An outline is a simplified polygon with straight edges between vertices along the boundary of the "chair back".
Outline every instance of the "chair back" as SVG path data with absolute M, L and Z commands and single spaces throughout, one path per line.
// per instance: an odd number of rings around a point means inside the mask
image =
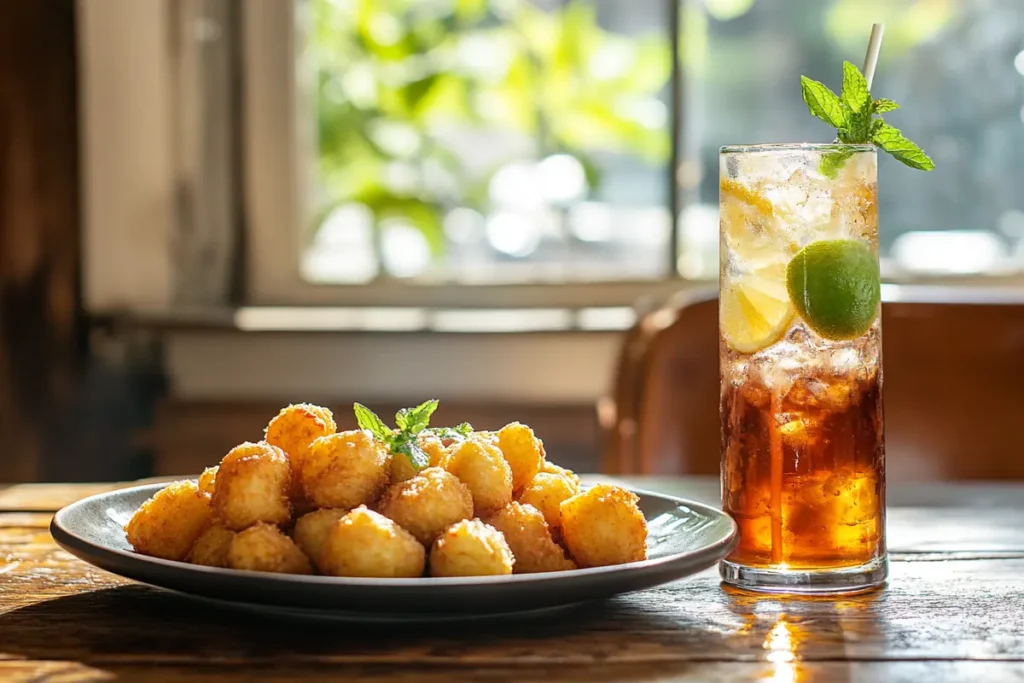
M 892 481 L 922 481 L 976 479 L 1024 479 L 1024 448 L 1014 426 L 1024 419 L 1024 292 L 973 287 L 884 285 L 882 307 L 884 404 L 888 479 Z M 612 394 L 601 402 L 600 416 L 604 434 L 604 470 L 616 474 L 717 474 L 720 469 L 719 385 L 717 291 L 687 292 L 644 314 L 624 338 Z

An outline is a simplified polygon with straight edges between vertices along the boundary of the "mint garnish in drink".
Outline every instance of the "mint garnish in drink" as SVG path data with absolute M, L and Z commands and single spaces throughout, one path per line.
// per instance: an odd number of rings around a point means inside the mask
M 872 99 L 867 81 L 859 67 L 844 60 L 842 92 L 838 96 L 823 84 L 801 75 L 801 85 L 803 98 L 811 114 L 837 129 L 837 142 L 849 144 L 875 144 L 909 167 L 926 171 L 934 169 L 934 162 L 919 146 L 904 136 L 899 129 L 885 122 L 881 115 L 899 108 L 898 104 L 887 98 Z M 850 150 L 841 150 L 824 155 L 819 169 L 825 177 L 833 178 L 848 158 L 854 153 Z

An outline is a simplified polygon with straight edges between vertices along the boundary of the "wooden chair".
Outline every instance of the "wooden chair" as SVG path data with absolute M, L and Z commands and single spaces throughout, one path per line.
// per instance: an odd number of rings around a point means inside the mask
M 964 479 L 1024 479 L 1024 448 L 1018 426 L 1024 426 L 1024 292 L 970 287 L 902 286 L 883 286 L 883 362 L 888 476 L 890 480 L 921 481 Z M 601 400 L 598 413 L 604 436 L 604 470 L 611 474 L 718 474 L 720 461 L 717 291 L 705 290 L 682 294 L 642 314 L 623 340 L 612 395 Z

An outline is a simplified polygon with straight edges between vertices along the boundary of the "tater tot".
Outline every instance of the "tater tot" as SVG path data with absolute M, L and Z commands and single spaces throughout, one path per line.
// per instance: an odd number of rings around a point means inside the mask
M 312 574 L 312 568 L 309 560 L 297 545 L 274 525 L 260 522 L 236 534 L 230 543 L 227 554 L 227 566 L 232 569 L 293 574 Z
M 414 536 L 425 546 L 429 547 L 442 532 L 456 522 L 472 517 L 474 510 L 473 498 L 468 488 L 454 475 L 440 468 L 432 467 L 423 470 L 412 478 L 394 485 L 385 492 L 378 506 L 378 511 L 398 524 Z
M 572 484 L 570 480 L 560 475 L 542 472 L 537 474 L 518 496 L 517 500 L 521 503 L 531 505 L 542 513 L 549 526 L 554 530 L 559 529 L 561 525 L 560 504 L 578 492 L 578 487 Z
M 184 560 L 198 537 L 211 522 L 210 497 L 199 490 L 196 482 L 187 480 L 173 483 L 162 489 L 144 503 L 135 513 L 125 527 L 127 542 L 140 554 L 178 561 Z
M 559 475 L 564 477 L 571 483 L 574 488 L 574 492 L 578 492 L 579 485 L 580 481 L 578 476 L 572 471 L 545 460 L 540 468 L 540 472 Z
M 514 557 L 504 537 L 501 532 L 477 519 L 457 522 L 439 536 L 432 546 L 430 554 L 430 575 L 436 577 L 480 576 L 489 575 L 505 575 L 513 573 Z
M 390 460 L 390 475 L 389 480 L 392 485 L 408 480 L 416 476 L 417 471 L 410 458 L 401 453 L 392 453 Z
M 634 493 L 616 486 L 600 484 L 561 503 L 562 534 L 572 557 L 580 567 L 589 567 L 619 564 L 646 559 L 647 524 L 637 504 L 639 499 Z
M 296 469 L 309 450 L 311 443 L 318 438 L 335 433 L 337 429 L 333 414 L 326 408 L 306 403 L 290 405 L 283 409 L 271 420 L 266 429 L 265 441 L 282 449 Z
M 330 530 L 338 520 L 346 514 L 346 510 L 331 508 L 323 508 L 304 515 L 297 520 L 293 533 L 294 540 L 315 566 L 319 566 L 319 555 L 328 534 Z
M 549 527 L 541 513 L 532 506 L 513 502 L 487 519 L 487 523 L 502 533 L 515 559 L 513 570 L 515 574 L 559 571 L 576 569 L 575 563 L 566 557 L 563 549 L 553 540 Z
M 365 430 L 353 430 L 325 436 L 314 441 L 306 457 L 300 465 L 300 479 L 305 494 L 317 507 L 351 509 L 361 505 L 375 502 L 389 482 L 391 455 L 385 446 Z
M 479 517 L 487 516 L 508 504 L 512 498 L 512 475 L 510 467 L 498 448 L 482 440 L 471 439 L 451 446 L 442 460 L 442 468 L 458 477 L 467 487 L 473 498 L 475 515 Z
M 311 443 L 317 438 L 335 433 L 337 429 L 333 415 L 329 409 L 311 404 L 304 403 L 290 405 L 280 411 L 267 425 L 265 441 L 282 449 L 288 458 L 293 472 L 294 482 L 290 494 L 293 506 L 298 510 L 304 511 L 310 508 L 298 476 L 301 463 L 308 453 Z
M 199 490 L 211 496 L 214 492 L 216 475 L 219 468 L 217 465 L 213 467 L 205 468 L 198 480 L 198 486 Z
M 355 577 L 413 578 L 422 576 L 425 565 L 425 549 L 419 541 L 393 521 L 382 515 L 361 506 L 349 512 L 331 527 L 320 553 L 319 564 L 321 571 L 326 575 Z
M 429 458 L 429 467 L 438 467 L 446 452 L 446 447 L 440 438 L 430 432 L 420 432 L 417 438 L 418 443 Z
M 533 478 L 539 470 L 543 461 L 541 444 L 530 427 L 515 422 L 507 425 L 497 432 L 498 446 L 510 467 L 513 479 L 513 491 L 517 492 L 524 488 Z
M 228 549 L 236 533 L 218 524 L 214 524 L 208 527 L 195 542 L 187 558 L 189 562 L 194 564 L 215 567 L 226 567 Z
M 239 531 L 257 522 L 283 524 L 290 521 L 292 512 L 290 497 L 292 474 L 288 460 L 282 449 L 264 442 L 256 443 L 247 442 L 235 447 L 222 459 L 217 473 L 215 490 L 211 500 L 216 519 L 228 529 Z
M 497 433 L 492 431 L 483 430 L 481 431 L 474 431 L 466 438 L 469 440 L 475 440 L 487 442 L 497 447 L 499 440 Z

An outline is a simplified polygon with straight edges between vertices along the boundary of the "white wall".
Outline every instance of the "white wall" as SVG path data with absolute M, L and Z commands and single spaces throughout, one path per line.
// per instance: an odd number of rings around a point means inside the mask
M 489 334 L 454 335 L 430 333 L 291 334 L 175 332 L 166 337 L 166 358 L 175 396 L 194 399 L 218 399 L 243 398 L 303 401 L 325 396 L 357 396 L 368 401 L 422 397 L 551 403 L 594 401 L 609 390 L 621 338 L 619 333 Z
M 175 211 L 175 189 L 172 141 L 171 60 L 166 2 L 162 0 L 78 0 L 81 127 L 81 167 L 83 207 L 84 303 L 89 310 L 165 306 L 171 302 L 173 283 L 171 248 Z

